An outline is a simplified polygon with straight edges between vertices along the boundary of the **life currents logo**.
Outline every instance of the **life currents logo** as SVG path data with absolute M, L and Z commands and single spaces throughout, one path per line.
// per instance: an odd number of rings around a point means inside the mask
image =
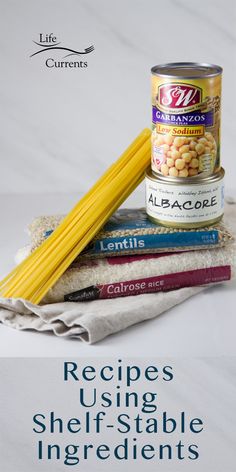
M 79 50 L 72 48 L 58 40 L 57 36 L 53 33 L 40 33 L 37 41 L 33 40 L 34 45 L 36 46 L 36 50 L 30 55 L 30 58 L 34 58 L 40 55 L 44 57 L 45 65 L 46 68 L 51 69 L 55 68 L 60 69 L 70 69 L 74 68 L 79 69 L 83 69 L 88 67 L 88 55 L 94 52 L 95 48 L 93 44 L 84 49 Z

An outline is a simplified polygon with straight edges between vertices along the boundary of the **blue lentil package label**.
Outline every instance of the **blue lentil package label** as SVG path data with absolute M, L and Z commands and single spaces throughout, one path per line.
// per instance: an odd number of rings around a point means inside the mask
M 150 221 L 147 216 L 145 209 L 120 209 L 114 214 L 97 236 L 86 249 L 83 253 L 94 255 L 102 254 L 107 255 L 111 254 L 134 253 L 162 250 L 175 249 L 183 250 L 205 246 L 210 246 L 218 244 L 219 238 L 218 230 L 214 229 L 200 230 L 178 230 L 161 226 Z
M 215 246 L 219 243 L 219 231 L 215 228 L 209 228 L 194 230 L 189 230 L 164 227 L 152 222 L 148 217 L 144 208 L 138 209 L 128 209 L 124 208 L 117 211 L 109 220 L 102 229 L 86 248 L 81 255 L 90 257 L 114 255 L 148 253 L 163 251 L 184 250 Z M 47 229 L 44 233 L 45 238 L 52 234 L 52 229 Z

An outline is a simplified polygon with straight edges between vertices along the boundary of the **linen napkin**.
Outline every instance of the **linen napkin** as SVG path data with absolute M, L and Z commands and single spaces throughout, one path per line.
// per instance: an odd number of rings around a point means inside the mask
M 21 330 L 26 330 L 28 329 L 43 332 L 50 331 L 58 336 L 72 337 L 80 339 L 90 344 L 100 341 L 107 336 L 125 329 L 134 324 L 154 318 L 169 309 L 203 290 L 203 287 L 194 287 L 192 288 L 185 288 L 169 292 L 161 292 L 154 294 L 147 294 L 113 299 L 74 303 L 70 302 L 57 303 L 44 305 L 35 305 L 25 300 L 19 299 L 6 299 L 0 298 L 0 321 L 6 325 Z

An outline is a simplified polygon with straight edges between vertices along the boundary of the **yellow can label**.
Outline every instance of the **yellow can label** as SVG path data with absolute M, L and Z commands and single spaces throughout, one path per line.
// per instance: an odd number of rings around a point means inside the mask
M 174 79 L 160 77 L 152 74 L 152 168 L 154 172 L 173 177 L 182 177 L 205 176 L 217 172 L 220 168 L 220 111 L 221 89 L 221 75 L 206 78 L 192 79 Z

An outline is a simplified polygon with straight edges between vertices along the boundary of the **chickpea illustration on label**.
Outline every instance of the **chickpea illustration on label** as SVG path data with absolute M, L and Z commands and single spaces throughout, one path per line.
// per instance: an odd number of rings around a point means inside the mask
M 161 174 L 166 177 L 181 177 L 185 178 L 192 177 L 200 178 L 217 173 L 220 169 L 220 112 L 221 90 L 221 79 L 222 71 L 221 67 L 212 65 L 192 63 L 175 63 L 152 67 L 152 153 L 151 166 L 154 173 Z

